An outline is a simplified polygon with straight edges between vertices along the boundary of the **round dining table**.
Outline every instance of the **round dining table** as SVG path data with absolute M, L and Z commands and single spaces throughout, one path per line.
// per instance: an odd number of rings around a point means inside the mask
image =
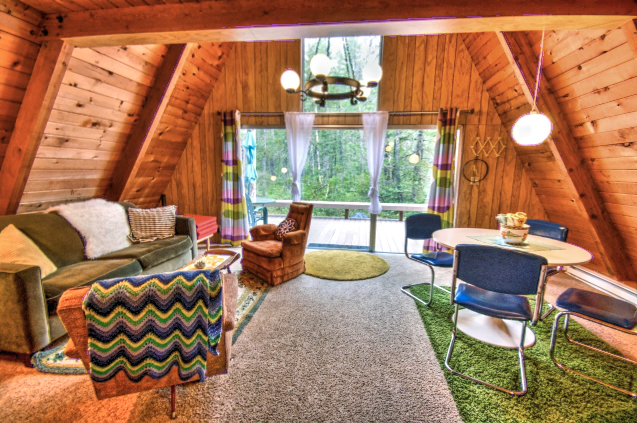
M 433 239 L 438 243 L 449 248 L 454 248 L 458 245 L 465 244 L 493 246 L 521 251 L 542 256 L 547 260 L 549 266 L 568 266 L 584 264 L 592 259 L 592 254 L 586 250 L 575 245 L 541 236 L 528 235 L 527 241 L 519 245 L 506 244 L 499 238 L 500 231 L 492 229 L 470 228 L 449 228 L 433 232 Z M 508 348 L 518 348 L 521 334 L 521 325 L 517 321 L 499 319 L 479 314 L 467 309 L 460 309 L 458 316 L 458 329 L 471 337 L 492 345 Z M 526 327 L 525 348 L 535 344 L 535 336 L 532 330 Z M 541 281 L 543 291 L 546 281 Z M 543 299 L 543 293 L 538 297 Z

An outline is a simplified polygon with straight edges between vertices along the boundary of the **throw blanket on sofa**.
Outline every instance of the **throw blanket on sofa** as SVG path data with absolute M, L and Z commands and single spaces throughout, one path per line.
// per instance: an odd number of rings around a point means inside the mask
M 208 351 L 217 356 L 217 347 L 221 336 L 222 320 L 222 292 L 220 271 L 198 270 L 104 280 L 94 283 L 84 300 L 83 306 L 87 319 L 91 379 L 97 382 L 105 382 L 122 370 L 131 381 L 138 382 L 147 376 L 157 380 L 167 374 L 177 365 L 179 377 L 185 382 L 197 374 L 204 381 Z

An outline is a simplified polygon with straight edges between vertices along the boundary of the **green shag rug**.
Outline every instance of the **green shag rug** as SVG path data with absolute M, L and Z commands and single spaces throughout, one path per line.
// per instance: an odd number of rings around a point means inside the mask
M 454 375 L 445 368 L 444 362 L 451 337 L 453 308 L 449 303 L 449 295 L 436 289 L 432 307 L 417 306 L 429 338 L 462 418 L 467 422 L 637 422 L 637 402 L 625 395 L 561 370 L 554 365 L 549 355 L 550 335 L 555 313 L 533 328 L 537 340 L 535 345 L 525 350 L 528 391 L 524 397 L 514 397 Z M 460 372 L 512 389 L 519 387 L 519 376 L 517 351 L 493 347 L 472 339 L 459 331 L 450 365 Z M 633 366 L 568 343 L 560 331 L 557 341 L 557 359 L 570 367 L 585 371 L 598 378 L 632 391 L 637 390 L 637 372 Z M 571 319 L 569 334 L 576 339 L 610 351 L 614 350 Z M 413 287 L 411 293 L 421 298 L 428 298 L 428 286 Z
M 349 281 L 369 279 L 379 276 L 385 273 L 389 270 L 389 264 L 383 259 L 371 254 L 358 252 L 347 250 L 326 250 L 311 252 L 305 255 L 305 259 L 306 269 L 305 274 L 323 279 L 343 281 Z

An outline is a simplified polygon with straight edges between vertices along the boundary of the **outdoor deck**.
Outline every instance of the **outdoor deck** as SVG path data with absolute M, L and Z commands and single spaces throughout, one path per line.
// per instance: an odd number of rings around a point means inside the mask
M 337 245 L 344 248 L 351 247 L 369 247 L 370 219 L 350 219 L 313 216 L 309 236 L 309 244 L 313 247 L 321 247 L 327 245 Z M 376 252 L 395 253 L 404 253 L 404 222 L 397 220 L 391 220 L 377 219 Z M 286 216 L 276 215 L 270 215 L 268 223 L 279 224 Z

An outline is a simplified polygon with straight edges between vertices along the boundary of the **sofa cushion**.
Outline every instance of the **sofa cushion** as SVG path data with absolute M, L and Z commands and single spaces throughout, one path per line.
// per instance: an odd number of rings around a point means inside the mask
M 0 216 L 0 230 L 4 229 L 7 225 L 12 224 L 34 242 L 47 257 L 59 268 L 84 260 L 84 244 L 79 234 L 66 220 L 56 213 L 31 213 L 16 215 Z
M 50 313 L 57 308 L 57 303 L 62 293 L 71 288 L 89 285 L 97 280 L 128 276 L 132 276 L 140 274 L 142 270 L 140 263 L 134 259 L 114 259 L 110 260 L 98 260 L 84 261 L 60 268 L 55 272 L 43 280 L 42 283 Z
M 130 239 L 136 243 L 150 242 L 159 239 L 169 238 L 175 235 L 176 207 L 175 205 L 148 209 L 128 208 L 128 216 L 131 230 Z
M 272 240 L 265 240 L 263 241 L 243 241 L 241 244 L 244 250 L 251 252 L 259 256 L 264 257 L 272 258 L 281 257 L 282 251 L 282 244 L 280 241 Z
M 170 238 L 161 239 L 150 242 L 135 244 L 122 250 L 116 251 L 100 257 L 99 260 L 105 259 L 128 258 L 139 260 L 144 270 L 150 268 L 176 257 L 192 248 L 192 242 L 190 237 L 186 235 L 178 235 Z
M 41 251 L 37 245 L 13 225 L 11 223 L 0 232 L 0 262 L 9 263 L 30 265 L 39 267 L 41 272 L 41 277 L 45 277 L 58 269 L 51 260 Z

